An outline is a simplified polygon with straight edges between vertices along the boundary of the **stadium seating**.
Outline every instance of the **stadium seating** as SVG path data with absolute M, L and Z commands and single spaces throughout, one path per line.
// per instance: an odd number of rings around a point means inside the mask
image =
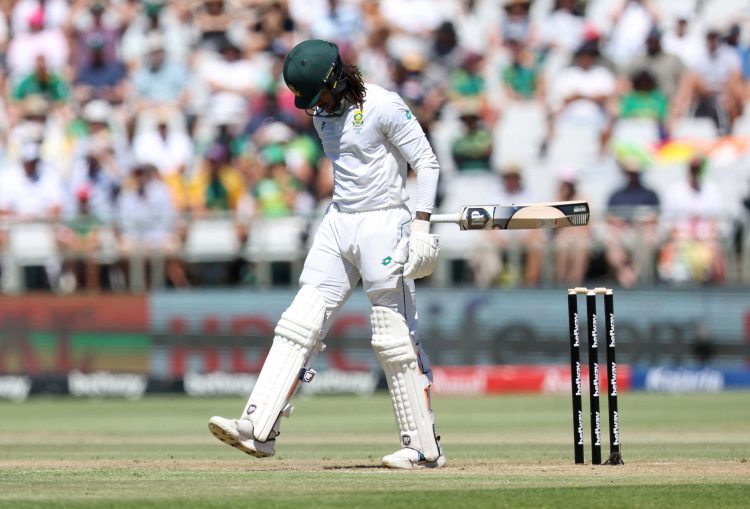
M 183 252 L 183 258 L 189 262 L 202 262 L 209 261 L 213 262 L 230 261 L 238 255 L 240 250 L 240 244 L 235 223 L 231 218 L 217 218 L 215 219 L 197 219 L 191 222 L 189 226 Z
M 549 159 L 560 163 L 577 167 L 585 167 L 595 162 L 599 157 L 599 145 L 600 147 L 599 135 L 595 129 L 589 127 L 560 123 L 555 127 L 555 132 L 550 142 L 549 151 Z
M 8 232 L 8 245 L 3 257 L 3 292 L 15 292 L 24 290 L 23 268 L 33 266 L 45 266 L 58 260 L 58 251 L 55 239 L 54 226 L 48 223 L 18 223 L 10 226 Z
M 660 140 L 658 124 L 653 119 L 643 118 L 620 118 L 614 124 L 611 139 L 612 143 L 633 143 L 646 146 L 656 143 Z
M 495 131 L 495 145 L 498 149 L 497 166 L 502 166 L 512 163 L 526 165 L 535 161 L 539 154 L 539 148 L 546 134 L 546 121 L 544 109 L 539 103 L 514 103 L 505 108 L 499 126 Z
M 275 218 L 271 219 L 261 218 L 253 220 L 250 225 L 248 240 L 243 252 L 244 258 L 255 265 L 258 285 L 267 286 L 271 283 L 271 262 L 288 262 L 292 268 L 292 280 L 299 272 L 302 259 L 304 255 L 303 244 L 303 236 L 307 223 L 304 217 L 291 216 L 293 217 Z
M 718 130 L 713 120 L 707 118 L 681 117 L 676 123 L 672 132 L 672 137 L 676 139 L 690 139 L 711 140 L 717 138 L 718 134 Z

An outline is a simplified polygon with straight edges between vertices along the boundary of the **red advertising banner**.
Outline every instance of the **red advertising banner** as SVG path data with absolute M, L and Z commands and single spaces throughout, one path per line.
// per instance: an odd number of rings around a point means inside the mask
M 561 365 L 498 365 L 494 366 L 433 366 L 433 390 L 437 395 L 466 396 L 475 396 L 505 393 L 530 393 L 559 394 L 571 391 L 571 376 L 569 366 Z M 631 383 L 631 368 L 625 365 L 618 365 L 617 381 L 619 391 L 629 390 Z M 600 377 L 603 393 L 606 393 L 606 385 L 605 364 L 600 364 Z M 582 370 L 583 386 L 588 388 L 588 370 L 585 366 Z

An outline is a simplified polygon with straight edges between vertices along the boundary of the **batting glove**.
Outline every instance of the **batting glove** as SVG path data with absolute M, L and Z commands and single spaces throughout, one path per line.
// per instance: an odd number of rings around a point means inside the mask
M 411 233 L 409 238 L 404 238 L 399 241 L 393 257 L 394 265 L 393 273 L 397 273 L 403 270 L 403 277 L 412 279 L 416 279 L 428 276 L 432 273 L 437 263 L 439 251 L 439 235 L 429 234 L 430 222 L 423 220 L 414 220 L 411 225 Z

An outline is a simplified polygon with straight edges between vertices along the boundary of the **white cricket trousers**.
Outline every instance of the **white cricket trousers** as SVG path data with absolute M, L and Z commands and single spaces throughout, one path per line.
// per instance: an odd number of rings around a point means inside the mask
M 413 280 L 403 278 L 400 272 L 392 275 L 393 265 L 392 257 L 399 239 L 410 236 L 411 213 L 405 205 L 393 208 L 360 212 L 341 212 L 335 203 L 330 205 L 315 235 L 312 246 L 306 258 L 299 285 L 312 285 L 323 295 L 326 306 L 326 314 L 322 331 L 322 338 L 327 333 L 337 314 L 361 279 L 370 304 L 389 308 L 404 316 L 418 352 L 423 372 L 431 377 L 429 361 L 420 347 L 417 326 L 418 320 L 415 303 L 415 286 Z

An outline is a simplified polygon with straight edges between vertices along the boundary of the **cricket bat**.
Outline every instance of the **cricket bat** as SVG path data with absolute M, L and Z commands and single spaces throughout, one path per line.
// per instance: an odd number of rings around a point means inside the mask
M 430 219 L 431 223 L 454 223 L 459 225 L 460 230 L 521 229 L 540 229 L 587 225 L 590 217 L 589 203 L 585 201 L 565 201 L 558 202 L 523 204 L 516 204 L 507 206 L 497 205 L 465 205 L 457 214 L 433 214 Z

